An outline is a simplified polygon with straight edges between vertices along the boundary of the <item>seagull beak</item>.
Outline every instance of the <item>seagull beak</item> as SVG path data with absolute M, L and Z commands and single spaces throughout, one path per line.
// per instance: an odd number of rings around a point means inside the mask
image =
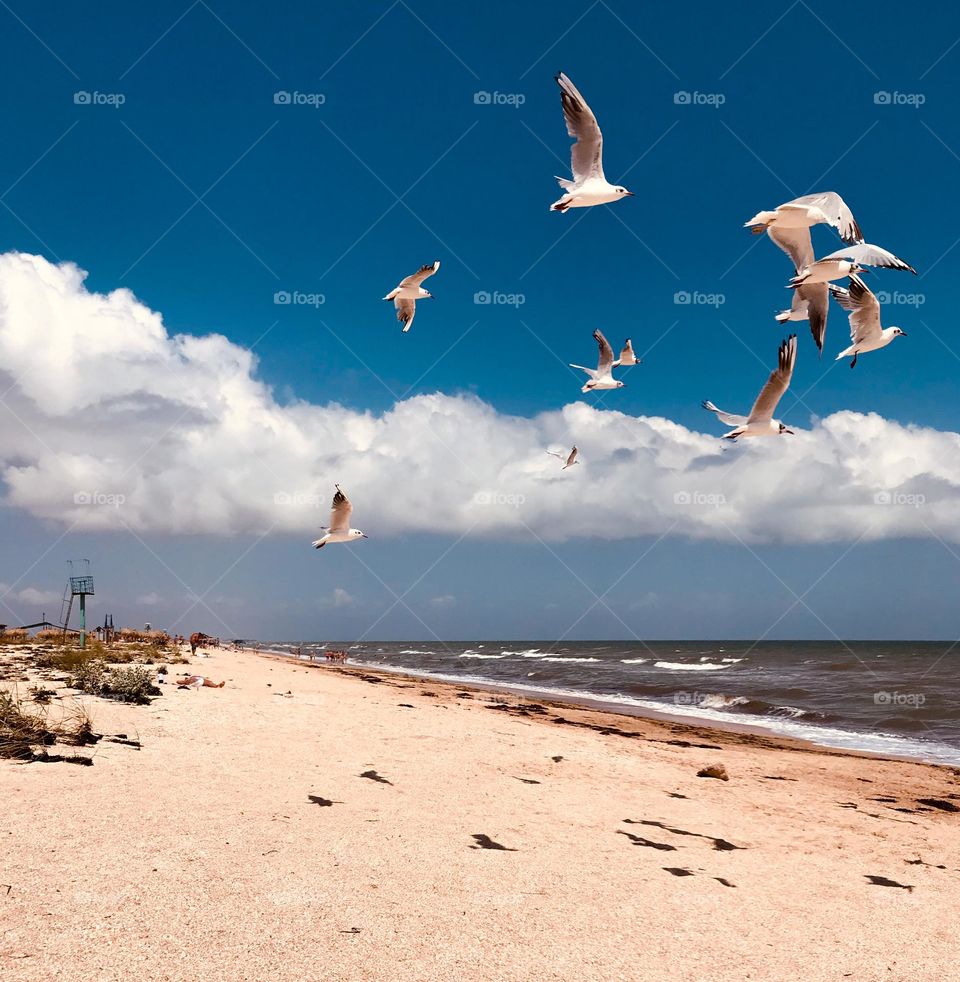
M 905 337 L 908 336 L 907 332 L 902 331 L 902 328 L 900 331 L 900 335 Z
M 630 196 L 634 196 L 634 192 L 626 191 L 625 190 L 625 195 Z
M 788 428 L 784 428 L 783 432 L 787 434 L 794 435 L 794 431 Z
M 362 534 L 362 537 L 365 538 L 369 538 L 369 536 L 365 534 Z

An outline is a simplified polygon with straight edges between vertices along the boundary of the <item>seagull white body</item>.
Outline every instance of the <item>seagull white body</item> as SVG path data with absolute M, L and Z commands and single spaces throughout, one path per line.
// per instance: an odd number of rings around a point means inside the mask
M 800 197 L 779 206 L 772 211 L 761 211 L 745 224 L 755 235 L 774 228 L 785 230 L 808 229 L 814 225 L 823 223 L 835 227 L 845 243 L 851 244 L 863 241 L 862 234 L 848 206 L 836 192 L 821 192 Z
M 564 462 L 563 471 L 574 465 L 579 463 L 578 457 L 578 448 L 575 444 L 568 455 L 552 451 L 547 451 L 548 454 L 557 458 Z
M 869 243 L 859 243 L 842 248 L 810 264 L 798 271 L 797 275 L 790 280 L 788 286 L 794 288 L 806 284 L 825 283 L 860 272 L 865 266 L 874 266 L 909 271 L 916 275 L 916 270 L 906 262 L 887 250 Z
M 625 383 L 613 378 L 612 369 L 621 362 L 614 362 L 612 349 L 602 332 L 595 330 L 592 337 L 598 342 L 599 353 L 598 366 L 596 370 L 571 363 L 571 367 L 579 369 L 588 375 L 588 380 L 580 390 L 584 393 L 595 390 L 607 390 L 623 387 Z
M 826 283 L 805 283 L 794 291 L 791 308 L 775 315 L 777 322 L 798 321 L 808 321 L 812 335 L 819 351 L 822 352 L 829 306 L 828 287 Z M 796 228 L 771 225 L 767 227 L 767 233 L 771 240 L 790 257 L 797 274 L 815 262 L 809 227 Z
M 329 527 L 325 528 L 325 534 L 319 539 L 311 543 L 317 550 L 330 543 L 339 543 L 367 537 L 362 531 L 350 527 L 350 520 L 353 508 L 352 504 L 342 491 L 339 485 L 335 485 L 335 494 L 333 500 Z
M 422 287 L 423 280 L 434 274 L 440 267 L 440 261 L 424 265 L 415 273 L 402 279 L 400 284 L 386 295 L 383 299 L 387 301 L 392 300 L 397 312 L 397 320 L 403 325 L 402 329 L 404 333 L 409 331 L 414 319 L 416 302 L 418 299 L 432 298 L 432 294 Z
M 792 335 L 781 343 L 778 354 L 778 367 L 772 373 L 755 401 L 748 417 L 724 412 L 708 400 L 703 403 L 704 408 L 716 414 L 720 421 L 734 428 L 722 436 L 726 439 L 736 440 L 741 437 L 775 436 L 794 433 L 779 420 L 772 417 L 777 405 L 789 386 L 796 360 L 796 335 Z
M 574 137 L 576 141 L 571 149 L 571 167 L 573 180 L 557 177 L 558 182 L 566 193 L 550 206 L 550 210 L 563 212 L 571 208 L 589 207 L 619 200 L 633 194 L 622 187 L 610 184 L 604 176 L 602 164 L 603 138 L 595 116 L 580 93 L 569 78 L 562 72 L 555 77 L 561 91 L 561 102 L 569 137 Z
M 899 327 L 893 326 L 883 329 L 881 325 L 879 301 L 859 277 L 851 276 L 849 289 L 831 285 L 830 290 L 835 299 L 850 313 L 849 318 L 852 344 L 838 354 L 836 360 L 852 356 L 851 368 L 855 367 L 859 354 L 877 350 L 887 346 L 898 336 L 908 336 Z

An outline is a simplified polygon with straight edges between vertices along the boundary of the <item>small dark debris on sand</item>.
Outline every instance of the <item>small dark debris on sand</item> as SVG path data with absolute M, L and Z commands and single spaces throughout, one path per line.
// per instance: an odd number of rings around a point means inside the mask
M 370 769 L 360 774 L 359 776 L 373 781 L 378 783 L 390 785 L 392 786 L 392 782 L 380 775 L 376 770 Z
M 538 780 L 520 777 L 515 778 L 525 784 L 532 785 L 538 785 L 542 783 Z
M 729 776 L 723 764 L 713 764 L 705 767 L 697 772 L 697 777 L 709 778 L 713 778 L 725 781 L 729 781 Z
M 904 889 L 911 893 L 915 886 L 903 884 L 883 876 L 865 874 L 866 879 L 868 879 L 872 885 L 894 888 Z
M 311 794 L 308 794 L 308 800 L 312 803 L 322 807 L 327 807 L 331 806 L 335 803 L 341 803 L 319 796 Z
M 778 781 L 790 781 L 795 782 L 799 779 L 793 778 L 789 778 L 784 776 L 772 775 L 766 775 L 761 778 L 765 780 Z
M 561 755 L 556 755 L 551 757 L 551 760 L 556 763 L 562 762 L 565 758 Z
M 677 847 L 671 844 L 658 842 L 618 829 L 616 833 L 624 835 L 629 838 L 634 845 L 650 848 L 662 851 L 676 851 Z
M 412 708 L 410 709 L 416 708 L 411 704 L 398 704 L 399 708 Z
M 664 867 L 663 869 L 672 875 L 678 877 L 692 876 L 695 875 L 692 870 L 686 868 L 668 867 Z
M 918 804 L 924 805 L 947 812 L 955 813 L 960 811 L 960 807 L 950 801 L 934 798 L 921 798 L 916 800 Z
M 736 885 L 731 883 L 726 879 L 722 877 L 713 877 L 716 881 L 727 887 L 736 888 Z
M 471 846 L 472 849 L 482 849 L 508 851 L 517 851 L 516 849 L 504 846 L 500 843 L 495 841 L 485 834 L 472 834 L 472 838 L 474 839 L 476 844 Z

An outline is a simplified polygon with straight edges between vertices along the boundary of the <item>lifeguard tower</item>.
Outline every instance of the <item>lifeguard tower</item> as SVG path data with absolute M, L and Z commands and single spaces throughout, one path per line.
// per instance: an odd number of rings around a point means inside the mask
M 63 628 L 63 635 L 65 640 L 72 608 L 74 597 L 79 597 L 79 614 L 80 618 L 79 647 L 84 650 L 86 639 L 86 597 L 94 595 L 94 581 L 91 573 L 89 560 L 84 559 L 76 561 L 68 561 L 69 575 L 61 607 L 61 621 Z

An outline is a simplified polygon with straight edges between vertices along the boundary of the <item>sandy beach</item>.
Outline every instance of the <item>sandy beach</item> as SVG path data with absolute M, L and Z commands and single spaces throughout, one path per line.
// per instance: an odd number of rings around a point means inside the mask
M 92 749 L 93 766 L 1 761 L 0 974 L 6 979 L 340 979 L 941 980 L 955 976 L 960 950 L 960 772 L 947 768 L 840 753 L 753 735 L 620 716 L 424 680 L 298 663 L 245 651 L 215 650 L 189 667 L 226 684 L 223 689 L 178 690 L 170 685 L 147 707 L 82 696 L 103 739 Z M 698 769 L 722 763 L 730 780 L 697 777 Z

